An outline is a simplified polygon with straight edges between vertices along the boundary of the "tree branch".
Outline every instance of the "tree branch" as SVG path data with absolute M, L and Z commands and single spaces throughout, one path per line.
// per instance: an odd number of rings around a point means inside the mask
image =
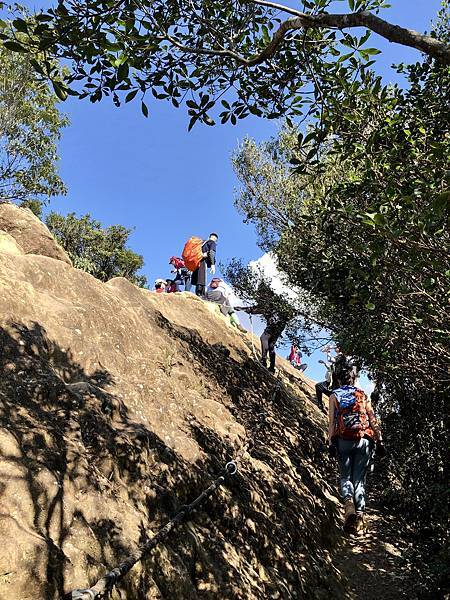
M 274 34 L 270 43 L 258 56 L 247 62 L 250 66 L 260 64 L 273 55 L 284 38 L 287 32 L 293 30 L 326 27 L 341 29 L 364 27 L 380 35 L 389 41 L 417 49 L 445 64 L 450 64 L 450 47 L 440 40 L 413 30 L 394 25 L 367 11 L 345 14 L 336 14 L 320 13 L 313 16 L 279 4 L 264 0 L 247 0 L 251 3 L 270 7 L 295 16 L 283 22 Z

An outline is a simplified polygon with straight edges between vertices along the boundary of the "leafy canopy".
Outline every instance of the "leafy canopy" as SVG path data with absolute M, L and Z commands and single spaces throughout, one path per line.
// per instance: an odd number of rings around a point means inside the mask
M 448 258 L 450 254 L 450 123 L 450 72 L 446 66 L 427 61 L 409 67 L 399 66 L 409 82 L 406 90 L 382 84 L 380 79 L 368 71 L 356 94 L 352 82 L 342 86 L 337 104 L 325 109 L 324 119 L 305 133 L 286 125 L 279 138 L 261 145 L 247 139 L 232 158 L 243 189 L 235 201 L 247 220 L 256 225 L 262 247 L 275 253 L 279 264 L 293 286 L 298 286 L 311 294 L 321 321 L 370 372 L 383 388 L 382 409 L 387 440 L 391 450 L 389 493 L 407 517 L 422 544 L 415 544 L 425 589 L 439 598 L 449 563 L 444 548 L 448 548 L 446 467 L 448 442 L 445 422 L 450 384 L 450 274 Z M 449 38 L 448 20 L 442 19 L 439 28 L 442 38 Z
M 144 265 L 143 258 L 127 247 L 128 239 L 132 231 L 121 225 L 113 225 L 103 229 L 101 224 L 87 215 L 77 218 L 73 212 L 65 216 L 52 212 L 46 217 L 45 222 L 51 232 L 66 251 L 73 262 L 75 267 L 86 271 L 102 281 L 106 282 L 114 277 L 124 277 L 140 287 L 145 287 L 147 283 L 146 277 L 137 273 Z
M 69 0 L 59 0 L 57 6 L 26 20 L 18 14 L 12 25 L 4 23 L 1 37 L 9 50 L 32 53 L 35 67 L 43 76 L 51 78 L 57 94 L 63 99 L 70 93 L 95 102 L 110 94 L 117 105 L 139 98 L 144 115 L 148 115 L 148 95 L 168 100 L 176 107 L 186 104 L 190 118 L 190 128 L 198 120 L 211 126 L 218 117 L 222 123 L 236 121 L 252 114 L 276 118 L 287 113 L 320 116 L 317 106 L 339 89 L 341 79 L 359 81 L 362 68 L 367 68 L 378 49 L 366 45 L 372 30 L 394 42 L 414 47 L 446 63 L 450 64 L 450 47 L 435 36 L 429 36 L 388 23 L 376 15 L 384 5 L 383 0 L 348 0 L 349 13 L 339 14 L 327 12 L 337 4 L 331 0 L 305 0 L 303 12 L 265 0 L 191 0 L 187 3 L 174 0 L 90 0 L 80 3 Z M 62 79 L 51 58 L 62 59 L 70 68 L 70 76 Z M 218 102 L 221 112 L 213 110 Z
M 0 200 L 8 200 L 21 202 L 44 201 L 51 197 L 66 193 L 65 187 L 58 173 L 58 164 L 57 145 L 60 138 L 62 128 L 68 125 L 68 118 L 58 111 L 58 99 L 45 81 L 40 81 L 27 55 L 13 53 L 0 45 Z
M 260 265 L 244 265 L 240 259 L 234 258 L 225 265 L 221 265 L 221 269 L 236 294 L 246 305 L 255 309 L 255 314 L 261 315 L 267 324 L 276 321 L 284 324 L 283 330 L 286 338 L 306 348 L 304 344 L 306 337 L 312 335 L 316 340 L 319 333 L 319 328 L 313 316 L 317 312 L 308 295 L 303 291 L 290 289 L 289 283 L 282 280 L 284 275 L 280 274 L 278 285 L 274 287 L 274 282 Z

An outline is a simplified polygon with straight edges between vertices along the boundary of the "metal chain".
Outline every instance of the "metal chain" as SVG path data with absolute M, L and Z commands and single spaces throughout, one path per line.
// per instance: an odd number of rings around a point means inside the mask
M 106 595 L 113 589 L 114 585 L 128 573 L 135 564 L 144 558 L 151 550 L 168 537 L 172 530 L 188 518 L 195 509 L 220 488 L 228 476 L 237 475 L 238 467 L 245 455 L 255 444 L 256 438 L 266 421 L 269 414 L 265 411 L 258 414 L 258 422 L 250 435 L 235 456 L 234 460 L 227 462 L 221 475 L 218 477 L 189 504 L 181 506 L 176 513 L 153 537 L 131 554 L 115 568 L 107 573 L 91 587 L 87 589 L 77 589 L 65 596 L 66 600 L 94 600 Z M 273 402 L 280 387 L 280 375 L 278 375 L 277 381 L 274 387 L 269 401 Z

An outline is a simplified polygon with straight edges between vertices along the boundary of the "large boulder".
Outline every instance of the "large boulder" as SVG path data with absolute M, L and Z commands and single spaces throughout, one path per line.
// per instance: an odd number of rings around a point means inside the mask
M 35 254 L 49 257 L 71 264 L 70 258 L 60 245 L 55 240 L 44 223 L 27 208 L 21 208 L 14 204 L 9 202 L 0 202 L 0 229 L 11 235 L 22 249 L 25 254 Z
M 131 600 L 184 600 L 343 599 L 348 595 L 329 555 L 338 538 L 335 522 L 339 504 L 331 487 L 325 482 L 326 464 L 322 455 L 325 419 L 311 401 L 311 385 L 281 360 L 282 377 L 280 383 L 253 359 L 250 339 L 229 327 L 222 316 L 191 294 L 154 294 L 120 278 L 104 283 L 58 259 L 55 246 L 43 244 L 45 229 L 25 212 L 11 206 L 2 206 L 0 223 L 33 254 L 0 251 L 0 598 L 57 600 L 73 589 L 88 587 L 161 527 L 181 505 L 195 498 L 218 475 L 265 416 L 252 451 L 245 454 L 237 474 L 196 512 L 190 524 L 183 525 L 119 583 L 120 598 Z M 18 221 L 35 237 L 35 245 L 29 245 Z M 53 255 L 41 255 L 44 247 Z M 19 219 L 12 228 L 12 215 Z
M 14 254 L 19 255 L 24 253 L 21 247 L 19 246 L 14 237 L 4 231 L 0 230 L 0 254 L 4 253 L 5 254 Z

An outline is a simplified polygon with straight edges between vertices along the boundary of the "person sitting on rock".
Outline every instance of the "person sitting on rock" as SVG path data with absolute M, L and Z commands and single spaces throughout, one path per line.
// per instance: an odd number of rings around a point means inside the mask
M 231 304 L 230 299 L 231 291 L 220 278 L 214 277 L 211 281 L 207 289 L 206 298 L 209 301 L 219 304 L 221 313 L 224 315 L 228 315 L 232 325 L 242 332 L 246 332 L 246 329 L 242 327 L 236 314 L 235 310 Z
M 155 280 L 155 284 L 154 285 L 156 294 L 157 293 L 164 293 L 166 290 L 166 281 L 163 279 L 159 278 Z
M 291 364 L 294 368 L 299 370 L 303 372 L 307 369 L 307 364 L 301 362 L 301 354 L 299 349 L 297 345 L 293 344 L 292 343 L 290 353 L 288 359 Z
M 383 457 L 386 453 L 382 440 L 381 431 L 377 421 L 370 401 L 364 391 L 354 386 L 356 375 L 354 364 L 350 361 L 342 359 L 336 362 L 335 375 L 338 385 L 332 392 L 329 399 L 329 427 L 328 436 L 330 457 L 338 457 L 340 469 L 340 483 L 341 493 L 344 503 L 344 532 L 349 533 L 358 533 L 364 529 L 364 516 L 366 500 L 365 485 L 366 475 L 374 445 L 376 455 Z
M 166 279 L 166 286 L 165 291 L 168 293 L 174 293 L 178 291 L 174 280 L 170 279 Z

